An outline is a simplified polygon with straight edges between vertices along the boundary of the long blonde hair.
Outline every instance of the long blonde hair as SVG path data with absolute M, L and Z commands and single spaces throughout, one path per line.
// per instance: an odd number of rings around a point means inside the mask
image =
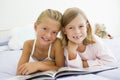
M 87 30 L 87 37 L 83 40 L 83 44 L 86 45 L 90 44 L 95 43 L 95 39 L 94 41 L 92 34 L 92 29 L 90 24 L 86 16 L 83 12 L 83 11 L 78 8 L 74 7 L 72 8 L 68 8 L 64 13 L 62 19 L 62 29 L 64 28 L 65 28 L 66 25 L 69 24 L 79 13 L 82 17 L 83 15 L 83 17 L 87 22 L 87 27 L 88 25 Z M 68 38 L 67 37 L 64 33 L 63 30 L 62 30 L 61 31 L 62 41 L 63 47 L 67 46 L 68 42 Z

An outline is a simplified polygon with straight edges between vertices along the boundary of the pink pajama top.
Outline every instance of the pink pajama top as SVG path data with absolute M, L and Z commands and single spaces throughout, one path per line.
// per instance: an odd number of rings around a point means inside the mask
M 66 61 L 65 62 L 66 66 L 71 67 L 75 67 L 79 68 L 83 67 L 82 62 L 82 60 L 87 60 L 87 62 L 89 66 L 89 67 L 94 66 L 96 66 L 109 65 L 116 62 L 116 58 L 112 55 L 109 49 L 101 42 L 99 38 L 95 37 L 96 41 L 96 43 L 87 45 L 86 48 L 86 50 L 85 51 L 81 53 L 82 52 L 77 52 L 77 55 L 75 59 L 71 60 L 68 59 L 68 50 L 67 48 L 68 47 L 64 48 L 64 53 Z

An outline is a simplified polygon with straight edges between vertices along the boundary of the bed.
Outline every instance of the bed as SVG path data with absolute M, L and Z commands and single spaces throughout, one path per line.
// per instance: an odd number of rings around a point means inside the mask
M 19 27 L 11 29 L 10 32 L 11 33 L 10 36 L 8 36 L 2 39 L 0 39 L 0 80 L 13 80 L 12 76 L 13 77 L 15 77 L 15 75 L 18 61 L 21 55 L 23 45 L 24 41 L 28 39 L 32 39 L 35 38 L 34 29 L 33 30 L 33 25 L 29 25 L 24 27 Z M 118 66 L 118 69 L 111 70 L 102 72 L 95 74 L 79 75 L 75 76 L 71 76 L 62 78 L 58 78 L 57 80 L 69 80 L 73 79 L 78 80 L 97 80 L 95 79 L 100 80 L 120 80 L 120 75 L 119 77 L 120 71 L 120 61 L 119 63 L 120 59 L 120 37 L 116 37 L 118 38 L 108 39 L 102 39 L 102 40 L 105 44 L 106 45 L 109 47 L 114 54 L 118 61 L 119 62 L 115 65 Z M 16 80 L 15 78 L 13 79 Z

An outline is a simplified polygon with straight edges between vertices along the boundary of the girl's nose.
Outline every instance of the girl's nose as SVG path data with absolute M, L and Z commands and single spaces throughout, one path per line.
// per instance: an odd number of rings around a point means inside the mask
M 49 32 L 47 32 L 46 35 L 49 39 L 51 37 L 51 33 Z
M 75 33 L 80 33 L 80 31 L 77 27 L 75 30 Z

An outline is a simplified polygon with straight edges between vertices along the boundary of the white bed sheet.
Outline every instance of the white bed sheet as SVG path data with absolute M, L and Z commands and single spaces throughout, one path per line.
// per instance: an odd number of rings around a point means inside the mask
M 108 78 L 112 80 L 120 80 L 120 68 L 116 69 L 107 71 L 101 72 L 95 75 L 102 76 Z
M 21 50 L 16 50 L 18 51 L 0 51 L 0 80 L 5 80 L 13 76 L 15 76 L 17 65 L 19 59 L 21 54 Z

